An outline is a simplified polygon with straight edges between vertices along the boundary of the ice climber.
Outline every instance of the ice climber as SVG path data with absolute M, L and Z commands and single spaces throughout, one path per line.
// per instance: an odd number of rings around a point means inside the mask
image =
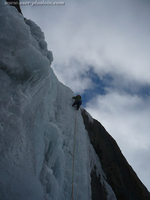
M 80 95 L 78 95 L 76 96 L 71 98 L 76 100 L 75 101 L 72 105 L 73 106 L 77 105 L 75 106 L 77 106 L 77 111 L 79 109 L 81 104 L 82 104 L 82 99 Z

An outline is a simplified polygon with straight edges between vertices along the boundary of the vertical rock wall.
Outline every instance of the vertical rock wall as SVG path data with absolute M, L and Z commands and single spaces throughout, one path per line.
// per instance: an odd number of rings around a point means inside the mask
M 150 200 L 150 194 L 146 188 L 139 179 L 136 174 L 128 163 L 123 155 L 114 139 L 110 136 L 104 128 L 98 121 L 94 119 L 93 122 L 89 119 L 89 115 L 83 108 L 82 112 L 82 116 L 84 121 L 85 127 L 88 133 L 91 142 L 101 162 L 103 170 L 104 171 L 107 178 L 108 183 L 112 188 L 118 200 Z M 92 179 L 91 183 L 93 186 L 92 193 L 93 192 L 100 190 L 101 190 L 97 184 L 97 190 L 95 184 L 93 185 L 93 182 L 97 180 L 98 176 L 96 178 L 92 171 L 91 176 Z M 96 198 L 93 198 L 93 200 L 96 200 Z

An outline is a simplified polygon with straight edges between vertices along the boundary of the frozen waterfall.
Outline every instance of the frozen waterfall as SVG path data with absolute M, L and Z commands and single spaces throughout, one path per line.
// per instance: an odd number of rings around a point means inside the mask
M 5 1 L 2 0 L 0 8 L 0 81 L 1 88 L 0 93 L 0 163 L 0 199 L 5 200 L 70 200 L 72 187 L 72 163 L 73 159 L 69 151 L 73 152 L 74 133 L 75 123 L 75 108 L 71 107 L 73 93 L 70 89 L 58 81 L 50 65 L 52 61 L 52 53 L 47 50 L 47 45 L 44 39 L 44 35 L 40 28 L 35 23 L 30 20 L 24 20 L 23 16 L 17 12 L 15 8 L 5 5 Z M 91 171 L 96 165 L 97 173 L 100 175 L 103 186 L 104 184 L 108 194 L 108 199 L 116 199 L 111 187 L 107 184 L 100 162 L 89 140 L 83 121 L 80 110 L 77 113 L 76 141 L 75 153 L 74 186 L 74 200 L 91 200 Z

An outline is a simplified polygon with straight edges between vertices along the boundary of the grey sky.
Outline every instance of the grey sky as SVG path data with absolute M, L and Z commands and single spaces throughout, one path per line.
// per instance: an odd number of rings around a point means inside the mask
M 88 75 L 84 75 L 92 68 L 94 73 L 98 75 L 99 79 L 103 81 L 103 76 L 107 74 L 113 77 L 112 82 L 105 88 L 106 94 L 102 96 L 101 92 L 96 91 L 94 96 L 89 98 L 85 107 L 90 112 L 92 116 L 100 121 L 106 129 L 116 140 L 127 159 L 137 173 L 144 184 L 150 189 L 150 184 L 149 180 L 150 174 L 150 125 L 149 120 L 150 110 L 149 105 L 150 99 L 148 91 L 150 84 L 150 2 L 146 0 L 96 0 L 92 1 L 88 0 L 77 1 L 73 0 L 65 0 L 65 6 L 22 6 L 22 10 L 25 17 L 33 20 L 41 27 L 45 35 L 49 50 L 53 50 L 54 60 L 52 67 L 60 81 L 61 81 L 73 89 L 76 94 L 77 92 L 84 94 L 88 88 L 95 90 L 94 80 Z M 146 93 L 142 88 L 145 88 L 148 85 Z

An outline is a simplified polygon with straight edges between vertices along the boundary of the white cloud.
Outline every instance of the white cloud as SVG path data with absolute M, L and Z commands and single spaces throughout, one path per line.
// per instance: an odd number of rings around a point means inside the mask
M 83 65 L 88 64 L 94 65 L 97 70 L 107 71 L 118 71 L 141 81 L 146 80 L 149 82 L 150 78 L 149 67 L 150 59 L 149 55 L 150 49 L 150 42 L 149 33 L 150 29 L 149 25 L 150 19 L 150 5 L 141 4 L 141 1 L 108 0 L 106 1 L 84 1 L 78 2 L 65 0 L 66 6 L 57 6 L 29 7 L 22 6 L 23 12 L 24 14 L 33 19 L 41 26 L 46 36 L 49 47 L 53 52 L 54 56 L 54 62 L 62 68 L 62 63 L 66 65 L 70 57 L 76 57 Z
M 75 59 L 71 58 L 72 59 L 68 60 L 67 64 L 62 64 L 61 67 L 58 65 L 52 65 L 52 67 L 56 70 L 54 70 L 57 75 L 57 76 L 59 80 L 60 81 L 64 83 L 72 89 L 75 93 L 79 93 L 82 94 L 86 88 L 87 89 L 92 88 L 93 86 L 92 80 L 87 76 L 83 76 L 86 72 L 87 71 L 88 71 L 90 67 L 88 66 L 84 67 L 80 62 Z

